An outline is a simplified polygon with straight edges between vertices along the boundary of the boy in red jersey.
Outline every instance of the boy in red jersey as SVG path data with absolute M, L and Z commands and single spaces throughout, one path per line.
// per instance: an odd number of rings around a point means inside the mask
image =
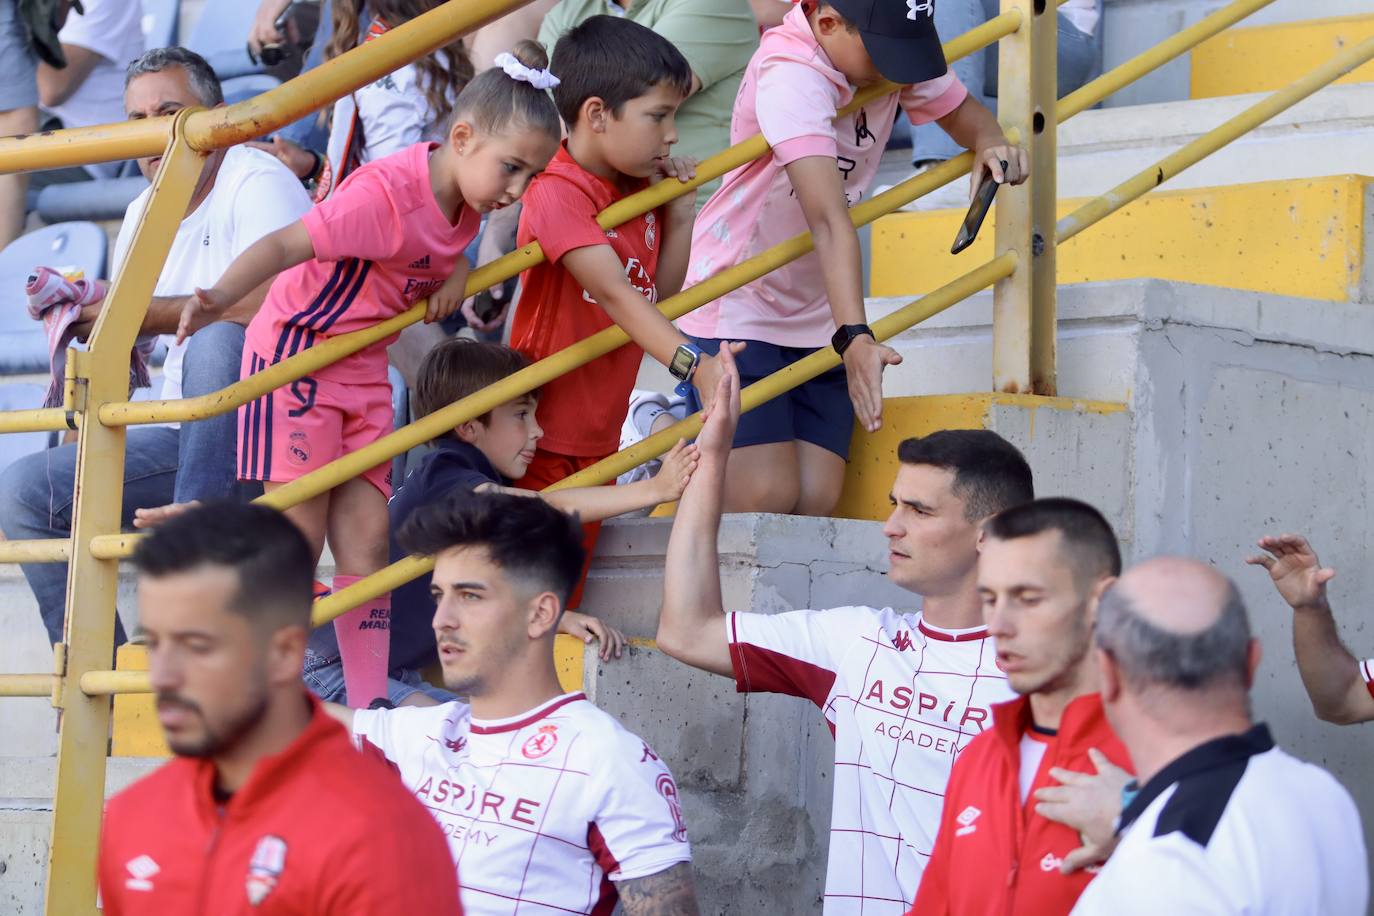
M 614 229 L 604 230 L 596 222 L 597 212 L 665 176 L 688 180 L 695 174 L 695 163 L 668 157 L 677 137 L 673 115 L 692 87 L 690 65 L 671 43 L 642 25 L 612 16 L 594 16 L 562 35 L 555 47 L 551 68 L 561 79 L 553 94 L 569 137 L 526 194 L 518 235 L 520 246 L 539 240 L 548 262 L 524 272 L 510 344 L 535 362 L 612 325 L 620 325 L 634 342 L 544 385 L 537 416 L 546 434 L 519 487 L 538 491 L 616 452 L 627 405 L 644 351 L 668 367 L 683 384 L 693 383 L 709 396 L 721 375 L 715 357 L 705 356 L 655 308 L 657 301 L 680 291 L 689 260 L 695 196 L 690 193 Z M 584 544 L 589 558 L 599 525 L 590 524 Z M 580 584 L 568 606 L 579 605 Z
M 222 503 L 190 509 L 154 530 L 136 552 L 140 629 L 146 641 L 159 719 L 175 759 L 111 799 L 102 826 L 99 881 L 106 916 L 146 913 L 277 914 L 450 916 L 461 913 L 452 859 L 433 820 L 380 757 L 358 753 L 345 732 L 305 690 L 299 676 L 309 626 L 314 562 L 307 540 L 285 517 L 265 507 Z

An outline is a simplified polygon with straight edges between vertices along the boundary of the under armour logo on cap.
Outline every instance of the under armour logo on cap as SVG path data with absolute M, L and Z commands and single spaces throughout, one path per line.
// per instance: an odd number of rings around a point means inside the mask
M 934 0 L 906 0 L 907 5 L 909 10 L 906 18 L 912 20 L 917 20 L 917 13 L 924 13 L 929 17 L 933 17 L 934 11 Z

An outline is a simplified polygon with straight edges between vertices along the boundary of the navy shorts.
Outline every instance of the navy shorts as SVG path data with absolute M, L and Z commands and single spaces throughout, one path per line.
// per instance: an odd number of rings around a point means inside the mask
M 849 395 L 845 368 L 841 365 L 741 415 L 733 446 L 739 448 L 748 446 L 800 440 L 814 444 L 847 460 L 856 416 Z M 749 340 L 744 351 L 736 356 L 743 386 L 747 386 L 792 364 L 814 352 L 815 348 L 786 347 L 766 342 Z M 716 339 L 690 338 L 707 353 L 717 354 L 721 341 Z M 690 409 L 695 412 L 701 406 L 694 389 L 689 399 Z

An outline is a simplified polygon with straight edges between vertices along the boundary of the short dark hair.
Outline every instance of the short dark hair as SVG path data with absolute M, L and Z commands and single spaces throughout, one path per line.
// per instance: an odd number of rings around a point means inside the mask
M 512 348 L 498 344 L 474 341 L 463 338 L 448 338 L 432 348 L 425 356 L 418 371 L 414 395 L 416 418 L 427 416 L 523 369 L 530 365 L 528 358 Z M 489 412 L 476 419 L 485 425 L 491 419 Z M 536 389 L 529 394 L 536 399 L 540 391 Z
M 124 86 L 126 90 L 133 79 L 146 74 L 161 72 L 171 67 L 180 67 L 185 71 L 191 88 L 204 106 L 211 107 L 221 104 L 224 100 L 220 80 L 211 66 L 202 56 L 180 45 L 149 50 L 127 65 Z
M 978 521 L 991 515 L 1030 501 L 1034 498 L 1033 478 L 1030 466 L 1017 448 L 994 431 L 980 429 L 953 429 L 938 431 L 923 437 L 910 438 L 900 443 L 897 456 L 902 464 L 928 465 L 948 470 L 954 474 L 953 492 L 965 501 L 965 518 L 970 521 Z
M 569 130 L 576 124 L 581 107 L 589 98 L 600 97 L 613 116 L 619 117 L 625 103 L 646 93 L 655 85 L 666 84 L 676 89 L 685 97 L 691 89 L 692 75 L 688 61 L 672 43 L 648 28 L 628 19 L 607 15 L 594 15 L 564 33 L 554 46 L 551 69 L 561 82 L 552 92 L 558 110 Z
M 565 606 L 581 574 L 585 555 L 582 545 L 583 534 L 576 515 L 565 513 L 539 498 L 498 493 L 457 492 L 439 502 L 416 510 L 399 529 L 397 537 L 402 548 L 416 555 L 433 555 L 459 547 L 482 547 L 506 575 L 558 596 Z
M 1234 584 L 1228 580 L 1221 613 L 1212 625 L 1198 632 L 1178 633 L 1159 627 L 1143 617 L 1118 584 L 1108 588 L 1099 605 L 1095 626 L 1096 644 L 1112 656 L 1121 670 L 1123 679 L 1138 690 L 1160 687 L 1183 691 L 1201 691 L 1221 687 L 1244 690 L 1248 688 L 1251 631 L 1244 602 Z
M 1063 497 L 1053 497 L 1036 500 L 1007 509 L 991 517 L 984 526 L 988 537 L 1002 541 L 1008 541 L 1033 536 L 1048 531 L 1058 531 L 1061 536 L 1065 555 L 1080 586 L 1085 588 L 1100 577 L 1121 575 L 1122 563 L 1117 539 L 1109 523 L 1097 509 L 1081 501 Z
M 233 611 L 274 629 L 296 625 L 310 627 L 315 563 L 312 551 L 302 532 L 280 512 L 260 505 L 222 501 L 204 503 L 162 523 L 138 544 L 132 560 L 141 576 L 159 578 L 189 572 L 205 566 L 230 568 L 237 573 L 238 588 L 229 605 Z

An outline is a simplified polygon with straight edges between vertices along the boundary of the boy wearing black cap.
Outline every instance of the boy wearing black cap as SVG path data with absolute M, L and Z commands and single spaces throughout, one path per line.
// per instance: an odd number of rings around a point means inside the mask
M 994 116 L 948 70 L 933 22 L 933 0 L 802 0 L 779 26 L 765 33 L 741 83 L 732 121 L 732 143 L 761 131 L 773 154 L 730 172 L 696 219 L 687 284 L 692 285 L 808 229 L 815 239 L 815 251 L 679 319 L 679 326 L 703 352 L 716 353 L 723 339 L 749 342 L 736 359 L 745 385 L 788 365 L 819 347 L 834 345 L 845 364 L 742 416 L 730 458 L 724 509 L 827 515 L 838 501 L 855 414 L 868 432 L 881 427 L 883 368 L 901 361 L 896 351 L 876 343 L 865 321 L 859 239 L 846 211 L 870 188 L 900 105 L 912 123 L 936 122 L 956 141 L 976 152 L 974 182 L 986 167 L 999 182 L 1021 183 L 1029 173 L 1026 153 L 1008 142 Z M 856 90 L 885 78 L 906 87 L 840 119 L 835 116 Z

